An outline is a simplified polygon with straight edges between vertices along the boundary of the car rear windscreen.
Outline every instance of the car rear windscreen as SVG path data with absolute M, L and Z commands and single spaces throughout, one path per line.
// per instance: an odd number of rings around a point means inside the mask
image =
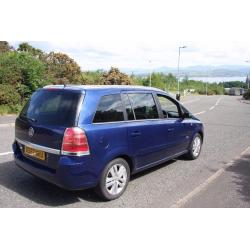
M 52 125 L 69 127 L 75 125 L 78 104 L 82 93 L 77 92 L 61 90 L 49 89 L 43 89 L 39 90 L 32 95 L 30 99 L 24 107 L 20 115 L 21 118 L 27 119 L 32 121 L 39 125 Z

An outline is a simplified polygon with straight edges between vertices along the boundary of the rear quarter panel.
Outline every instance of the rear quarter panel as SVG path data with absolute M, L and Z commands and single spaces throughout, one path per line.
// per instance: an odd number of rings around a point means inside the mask
M 89 159 L 87 163 L 88 167 L 88 171 L 99 176 L 102 171 L 108 162 L 117 157 L 126 154 L 128 149 L 127 140 L 127 129 L 123 123 L 109 123 L 105 124 L 99 124 L 83 125 L 81 126 L 85 131 L 88 140 L 90 151 L 90 155 L 86 157 Z
M 102 171 L 108 162 L 117 157 L 124 154 L 128 153 L 127 130 L 126 122 L 122 122 L 98 123 L 94 124 L 92 123 L 97 107 L 102 96 L 111 94 L 115 94 L 120 93 L 120 90 L 115 90 L 109 91 L 111 90 L 103 91 L 86 91 L 85 98 L 82 107 L 79 118 L 78 126 L 85 130 L 89 145 L 90 149 L 90 155 L 86 158 L 87 162 L 86 162 L 88 170 L 89 171 L 99 176 Z

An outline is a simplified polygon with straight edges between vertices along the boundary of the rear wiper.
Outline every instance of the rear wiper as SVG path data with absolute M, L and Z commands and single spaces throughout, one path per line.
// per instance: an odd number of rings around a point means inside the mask
M 38 121 L 34 118 L 31 118 L 24 115 L 22 115 L 20 116 L 30 121 L 34 122 Z
M 33 122 L 34 122 L 38 121 L 34 118 L 28 118 L 27 116 L 27 119 Z

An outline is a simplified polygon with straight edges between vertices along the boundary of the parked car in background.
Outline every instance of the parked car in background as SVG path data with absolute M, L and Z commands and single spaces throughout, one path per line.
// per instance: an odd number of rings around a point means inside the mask
M 90 188 L 95 188 L 98 194 L 106 200 L 115 199 L 122 195 L 128 184 L 131 175 L 182 155 L 186 155 L 189 159 L 197 159 L 200 153 L 204 136 L 203 126 L 201 122 L 188 111 L 183 105 L 163 91 L 155 88 L 132 86 L 70 86 L 52 85 L 36 91 L 27 103 L 16 120 L 15 127 L 15 139 L 13 146 L 15 161 L 17 165 L 32 174 L 66 189 L 75 190 Z
M 233 87 L 229 89 L 229 95 L 239 96 L 244 94 L 244 89 L 243 88 Z

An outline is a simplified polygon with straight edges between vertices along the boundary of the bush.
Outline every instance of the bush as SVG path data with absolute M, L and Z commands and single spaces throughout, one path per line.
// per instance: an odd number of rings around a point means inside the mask
M 247 92 L 246 91 L 243 95 L 244 99 L 249 100 L 250 100 L 250 89 L 248 89 Z
M 12 86 L 17 87 L 17 91 L 21 90 L 20 95 L 24 94 L 26 95 L 21 97 L 27 97 L 34 91 L 38 88 L 44 86 L 50 81 L 46 72 L 46 66 L 43 62 L 26 52 L 18 52 L 14 51 L 5 53 L 2 55 L 0 55 L 0 84 L 7 84 Z
M 18 104 L 20 105 L 21 103 L 21 98 L 20 96 L 13 86 L 5 84 L 0 84 L 0 105 L 6 105 L 10 106 Z
M 121 71 L 117 68 L 111 67 L 111 69 L 107 72 L 103 73 L 102 78 L 101 76 L 101 81 L 100 83 L 104 85 L 132 85 L 132 81 L 130 77 L 124 73 L 120 72 Z
M 0 115 L 11 114 L 16 114 L 20 112 L 23 106 L 19 105 L 10 105 L 12 106 L 4 105 L 0 105 Z
M 5 105 L 0 105 L 0 115 L 3 115 L 11 113 L 10 108 L 9 106 Z

